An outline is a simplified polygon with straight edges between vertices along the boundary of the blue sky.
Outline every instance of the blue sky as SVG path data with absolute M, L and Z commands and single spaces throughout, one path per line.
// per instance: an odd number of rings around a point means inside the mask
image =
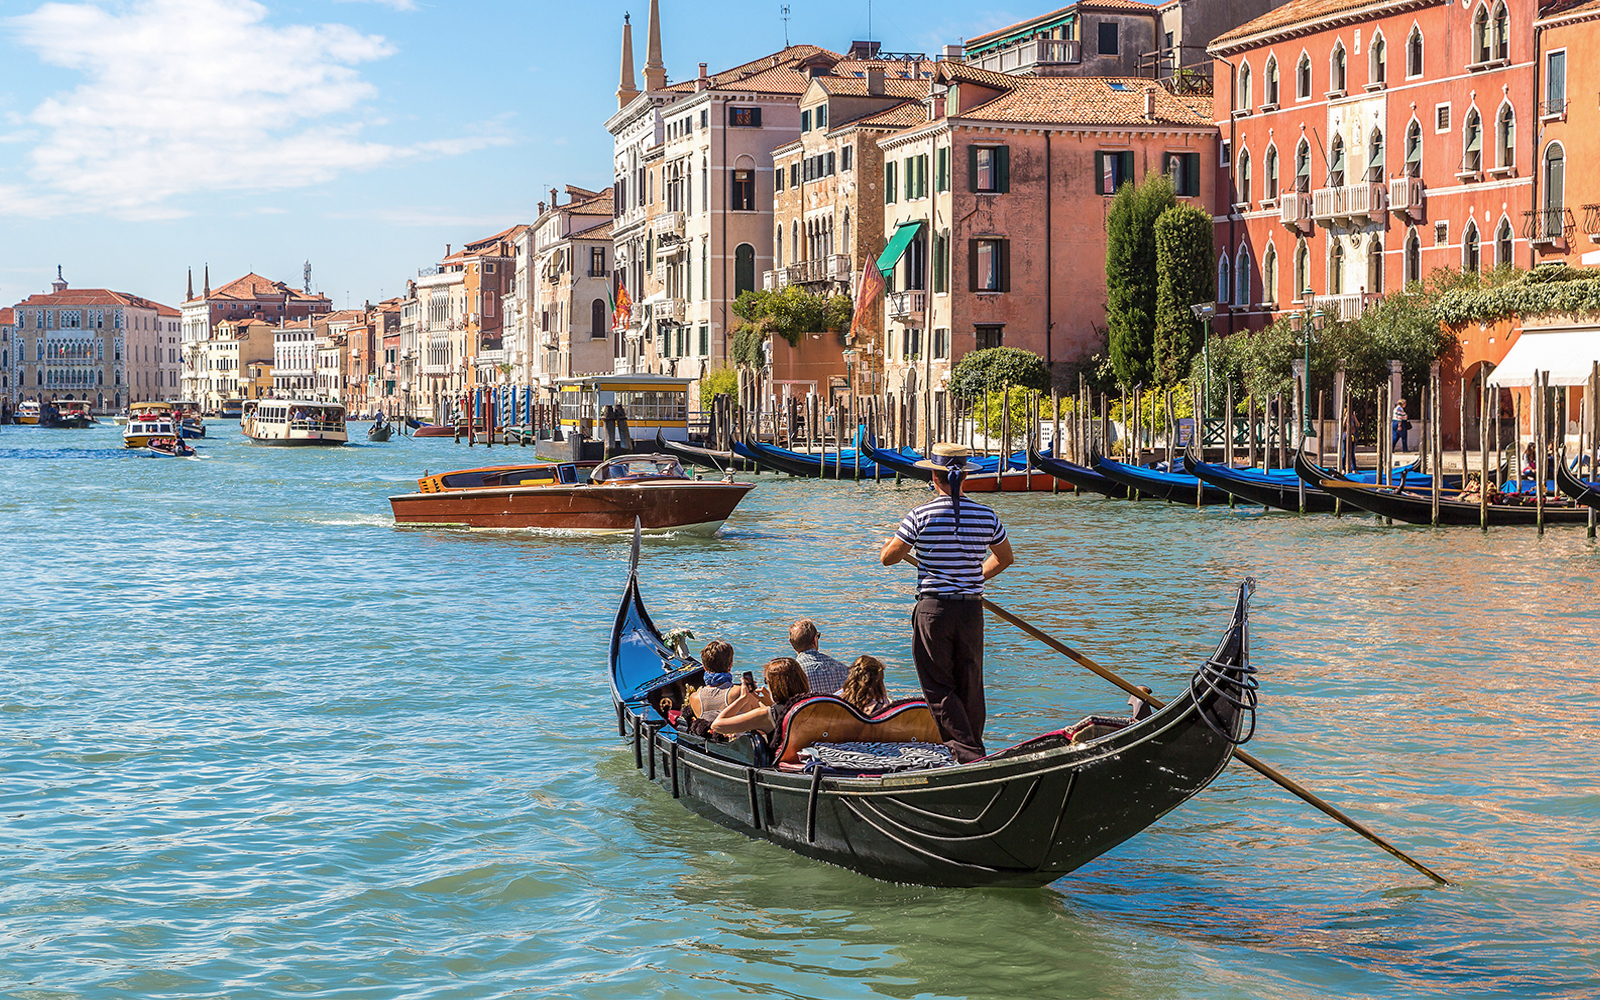
M 218 284 L 251 270 L 298 285 L 304 260 L 313 264 L 313 285 L 343 306 L 398 293 L 409 275 L 439 258 L 445 248 L 533 219 L 549 186 L 608 184 L 610 144 L 602 123 L 615 107 L 622 14 L 634 14 L 637 68 L 643 69 L 648 0 L 563 3 L 486 0 L 334 0 L 325 3 L 234 0 L 0 0 L 0 277 L 0 305 L 46 289 L 59 263 L 74 287 L 108 287 L 176 304 L 182 297 L 186 268 L 208 265 Z M 672 80 L 690 77 L 705 60 L 714 71 L 783 47 L 779 1 L 662 0 L 664 57 Z M 936 52 L 944 45 L 1059 6 L 1053 2 L 978 11 L 952 0 L 876 0 L 871 32 L 888 50 Z M 790 1 L 789 39 L 841 50 L 867 33 L 867 4 Z

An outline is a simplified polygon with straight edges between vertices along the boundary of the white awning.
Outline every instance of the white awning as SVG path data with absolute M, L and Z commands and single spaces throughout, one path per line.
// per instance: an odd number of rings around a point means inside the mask
M 1490 387 L 1532 387 L 1535 372 L 1548 372 L 1550 385 L 1573 386 L 1588 383 L 1595 361 L 1600 360 L 1600 327 L 1525 328 L 1498 367 L 1488 377 Z

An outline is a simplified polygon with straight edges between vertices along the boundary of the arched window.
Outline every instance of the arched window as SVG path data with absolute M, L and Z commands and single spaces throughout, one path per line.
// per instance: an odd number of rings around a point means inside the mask
M 1303 138 L 1296 149 L 1295 180 L 1295 191 L 1299 193 L 1309 193 L 1311 159 L 1309 143 Z
M 1497 60 L 1509 60 L 1509 15 L 1506 3 L 1502 0 L 1494 10 L 1493 21 L 1493 57 Z
M 1294 301 L 1302 301 L 1311 293 L 1309 261 L 1309 250 L 1303 237 L 1297 243 L 1295 254 L 1294 289 Z
M 1275 56 L 1269 56 L 1264 72 L 1265 100 L 1265 105 L 1276 107 L 1279 102 L 1279 74 L 1277 61 Z
M 842 245 L 848 249 L 851 245 L 851 241 L 852 221 L 849 209 L 847 207 L 843 216 L 842 233 Z
M 1417 77 L 1423 74 L 1423 36 L 1419 27 L 1414 26 L 1407 40 L 1406 51 L 1406 72 L 1408 77 Z
M 1218 258 L 1217 273 L 1216 300 L 1218 304 L 1226 304 L 1230 302 L 1231 290 L 1230 270 L 1228 254 L 1225 250 Z
M 801 252 L 801 227 L 797 222 L 791 229 L 791 258 L 796 264 L 802 259 Z
M 1275 145 L 1268 145 L 1264 160 L 1265 171 L 1263 179 L 1263 199 L 1277 199 L 1279 192 L 1279 172 L 1278 155 Z
M 1343 94 L 1346 90 L 1346 50 L 1341 42 L 1336 42 L 1330 59 L 1330 92 Z
M 1344 250 L 1342 240 L 1334 236 L 1330 241 L 1330 247 L 1328 264 L 1327 285 L 1328 294 L 1336 295 L 1344 293 Z
M 1252 83 L 1252 75 L 1248 63 L 1243 63 L 1239 69 L 1238 84 L 1238 108 L 1247 111 L 1251 110 L 1253 106 Z
M 1514 167 L 1515 161 L 1515 119 L 1513 107 L 1508 101 L 1503 104 L 1497 116 L 1496 133 L 1496 166 L 1504 168 Z
M 1276 292 L 1277 284 L 1277 254 L 1274 246 L 1270 243 L 1263 257 L 1262 270 L 1262 291 L 1265 302 L 1274 304 L 1277 300 Z
M 1247 247 L 1240 246 L 1234 265 L 1235 280 L 1234 303 L 1243 306 L 1248 305 L 1251 301 L 1251 288 L 1250 255 Z
M 1490 20 L 1488 10 L 1480 4 L 1474 16 L 1472 32 L 1473 44 L 1473 63 L 1478 64 L 1488 63 L 1491 59 L 1491 46 L 1492 42 L 1489 24 Z
M 1422 130 L 1419 122 L 1413 118 L 1407 129 L 1405 143 L 1405 176 L 1412 178 L 1420 177 L 1420 172 L 1422 153 Z
M 783 224 L 781 223 L 776 227 L 775 250 L 775 267 L 779 268 L 783 267 L 783 254 L 784 250 L 783 243 Z
M 1384 289 L 1384 252 L 1381 233 L 1375 233 L 1370 239 L 1368 246 L 1366 291 L 1374 293 L 1381 293 Z
M 1250 156 L 1247 150 L 1241 150 L 1235 167 L 1235 172 L 1237 187 L 1235 204 L 1248 207 L 1251 197 L 1251 167 Z
M 1551 239 L 1561 236 L 1564 230 L 1564 149 L 1560 142 L 1551 142 L 1547 147 L 1544 157 L 1544 202 L 1537 234 L 1542 238 Z
M 738 246 L 735 253 L 735 287 L 734 291 L 735 299 L 740 294 L 747 291 L 755 291 L 755 250 L 752 245 L 745 243 Z
M 1479 233 L 1475 220 L 1469 220 L 1464 228 L 1462 236 L 1462 266 L 1464 271 L 1476 272 L 1481 270 L 1481 257 Z
M 1311 62 L 1307 54 L 1303 53 L 1297 66 L 1296 92 L 1299 99 L 1308 99 L 1311 95 L 1312 88 L 1311 69 Z
M 1327 183 L 1329 187 L 1341 187 L 1345 185 L 1346 163 L 1345 148 L 1342 136 L 1335 135 L 1330 152 L 1329 170 Z
M 1505 266 L 1511 264 L 1513 249 L 1513 235 L 1511 225 L 1508 218 L 1503 217 L 1497 231 L 1495 243 L 1496 247 L 1495 262 L 1497 266 Z
M 1374 127 L 1369 140 L 1367 162 L 1367 182 L 1372 183 L 1382 183 L 1385 178 L 1385 147 L 1383 134 L 1380 128 Z
M 1386 42 L 1381 32 L 1376 32 L 1369 45 L 1369 82 L 1377 84 L 1386 84 Z
M 591 330 L 590 335 L 591 339 L 602 339 L 606 337 L 607 331 L 606 315 L 607 311 L 607 305 L 605 299 L 595 298 L 591 304 Z
M 1470 109 L 1466 117 L 1463 133 L 1463 158 L 1460 172 L 1464 175 L 1478 174 L 1482 168 L 1482 127 L 1480 115 L 1475 108 Z

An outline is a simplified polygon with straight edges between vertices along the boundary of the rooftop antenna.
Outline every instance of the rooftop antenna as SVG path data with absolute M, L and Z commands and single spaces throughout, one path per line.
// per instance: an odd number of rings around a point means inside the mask
M 781 6 L 781 17 L 784 27 L 784 36 L 785 48 L 789 48 L 789 42 L 788 25 L 790 13 L 790 6 L 786 4 Z
M 308 259 L 304 264 L 303 269 L 303 292 L 310 295 L 311 289 L 312 269 Z
M 874 40 L 872 29 L 872 4 L 871 0 L 867 0 L 867 39 L 870 41 Z

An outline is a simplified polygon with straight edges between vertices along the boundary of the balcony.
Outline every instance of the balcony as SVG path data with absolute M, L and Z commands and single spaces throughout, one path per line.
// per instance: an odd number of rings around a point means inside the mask
M 587 273 L 589 278 L 604 278 L 608 277 L 609 273 L 608 269 L 604 267 L 590 267 Z
M 852 276 L 850 255 L 834 254 L 826 256 L 798 262 L 783 269 L 786 276 L 785 284 L 814 284 L 841 281 L 849 281 Z
M 770 271 L 763 272 L 763 291 L 777 291 L 790 285 L 789 268 L 785 267 Z
M 657 322 L 663 321 L 682 324 L 686 310 L 685 301 L 681 299 L 668 299 L 652 305 L 653 317 Z
M 906 325 L 922 325 L 926 307 L 926 292 L 922 290 L 908 290 L 887 294 L 886 299 L 888 314 L 891 319 Z
M 1574 222 L 1571 212 L 1560 206 L 1524 212 L 1524 222 L 1522 235 L 1536 246 L 1551 249 L 1567 244 L 1569 232 L 1574 228 Z
M 981 68 L 1004 73 L 1035 73 L 1039 75 L 1061 74 L 1082 61 L 1081 41 L 1074 39 L 1034 38 L 1017 45 L 990 51 L 970 58 L 968 62 Z
M 1585 215 L 1584 231 L 1590 238 L 1592 242 L 1600 242 L 1600 204 L 1589 204 L 1581 207 Z
M 1343 321 L 1352 321 L 1361 317 L 1368 305 L 1376 304 L 1383 297 L 1379 294 L 1359 292 L 1343 294 L 1317 294 L 1314 301 L 1317 308 Z
M 1414 177 L 1397 177 L 1390 180 L 1388 186 L 1388 207 L 1390 212 L 1400 216 L 1408 216 L 1415 220 L 1421 218 L 1425 204 L 1425 189 L 1422 179 Z
M 1565 121 L 1567 113 L 1567 101 L 1563 98 L 1552 98 L 1539 103 L 1540 118 L 1542 122 L 1559 121 Z
M 662 213 L 652 220 L 651 231 L 658 237 L 668 237 L 683 238 L 685 226 L 685 214 L 680 211 L 670 211 Z
M 1310 231 L 1312 218 L 1312 195 L 1304 192 L 1287 191 L 1281 194 L 1280 213 L 1280 221 L 1289 230 L 1296 233 L 1306 233 Z
M 1365 182 L 1356 184 L 1317 189 L 1312 196 L 1312 214 L 1316 223 L 1330 227 L 1340 222 L 1355 224 L 1382 218 L 1387 202 L 1387 193 L 1383 182 Z

